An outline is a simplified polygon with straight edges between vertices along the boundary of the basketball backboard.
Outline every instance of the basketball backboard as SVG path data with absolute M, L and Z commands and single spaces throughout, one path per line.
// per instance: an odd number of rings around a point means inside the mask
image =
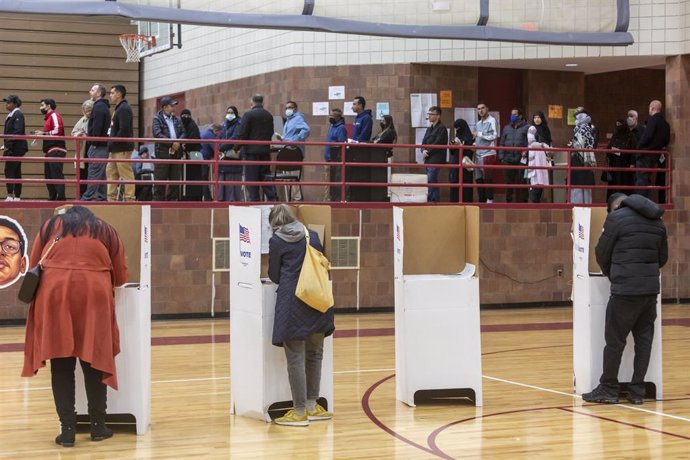
M 181 28 L 180 24 L 164 23 L 145 21 L 135 21 L 138 25 L 138 34 L 148 35 L 155 37 L 155 41 L 153 45 L 146 45 L 141 51 L 139 56 L 143 57 L 171 50 L 174 46 L 181 48 Z M 142 5 L 172 8 L 179 8 L 179 4 L 177 0 L 135 0 L 138 4 Z

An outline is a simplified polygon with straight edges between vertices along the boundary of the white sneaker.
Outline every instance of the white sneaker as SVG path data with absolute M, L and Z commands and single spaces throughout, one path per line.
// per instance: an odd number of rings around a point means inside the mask
M 10 196 L 7 196 L 5 200 L 3 201 L 9 202 L 14 201 L 14 197 Z
M 14 201 L 21 201 L 21 198 L 19 197 L 14 197 Z
M 487 199 L 486 203 L 493 203 L 493 200 L 491 199 Z

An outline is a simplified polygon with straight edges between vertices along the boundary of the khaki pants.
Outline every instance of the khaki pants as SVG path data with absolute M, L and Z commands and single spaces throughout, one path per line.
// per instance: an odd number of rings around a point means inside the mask
M 129 181 L 134 179 L 131 163 L 108 163 L 106 169 L 106 177 L 108 181 L 123 179 Z M 117 201 L 117 191 L 119 184 L 115 183 L 108 183 L 107 188 L 107 201 Z M 133 183 L 125 184 L 124 201 L 135 201 L 135 184 Z M 131 152 L 113 152 L 109 154 L 111 159 L 131 159 Z

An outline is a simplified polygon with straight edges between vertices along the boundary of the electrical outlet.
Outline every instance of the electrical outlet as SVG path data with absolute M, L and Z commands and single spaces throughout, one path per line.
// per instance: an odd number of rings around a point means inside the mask
M 563 270 L 561 269 L 557 269 L 557 275 L 558 277 L 562 277 L 563 275 Z

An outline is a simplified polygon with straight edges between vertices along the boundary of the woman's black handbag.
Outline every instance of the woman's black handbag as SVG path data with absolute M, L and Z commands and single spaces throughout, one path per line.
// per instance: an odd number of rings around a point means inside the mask
M 31 303 L 35 298 L 38 288 L 39 287 L 43 261 L 60 237 L 58 236 L 53 241 L 51 245 L 46 252 L 45 252 L 36 266 L 27 271 L 23 278 L 18 295 L 19 300 L 25 303 Z

